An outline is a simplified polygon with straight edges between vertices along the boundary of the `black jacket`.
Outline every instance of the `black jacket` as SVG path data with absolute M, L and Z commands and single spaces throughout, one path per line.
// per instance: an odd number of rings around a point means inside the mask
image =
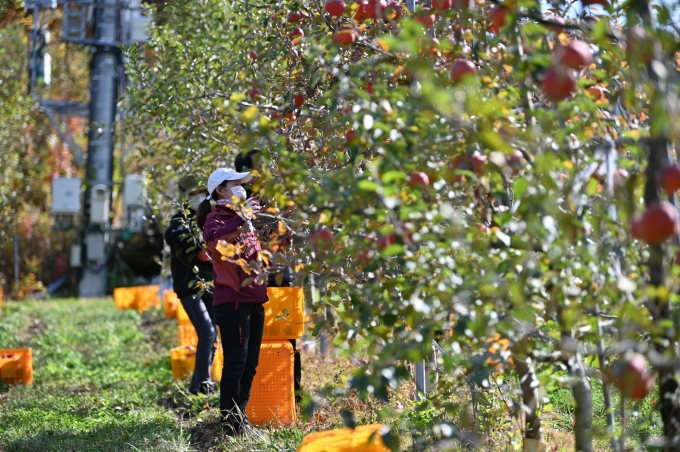
M 171 249 L 171 272 L 173 280 L 173 288 L 179 299 L 198 293 L 199 287 L 189 287 L 191 282 L 197 280 L 198 276 L 207 281 L 213 281 L 213 267 L 211 261 L 201 262 L 198 258 L 202 237 L 195 235 L 200 242 L 197 244 L 186 226 L 187 222 L 195 229 L 195 211 L 191 208 L 190 215 L 184 220 L 184 211 L 178 211 L 172 218 L 169 226 L 165 233 L 165 240 Z M 194 266 L 200 270 L 197 276 L 194 272 Z

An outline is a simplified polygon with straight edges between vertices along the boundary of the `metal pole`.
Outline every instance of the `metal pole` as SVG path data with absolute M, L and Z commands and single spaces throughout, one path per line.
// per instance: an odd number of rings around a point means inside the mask
M 416 389 L 415 400 L 418 401 L 424 400 L 427 394 L 427 381 L 426 364 L 425 359 L 415 362 L 416 384 Z
M 327 355 L 327 350 L 326 333 L 323 329 L 319 338 L 319 347 L 321 355 L 325 358 Z M 315 306 L 318 301 L 318 293 L 316 287 L 314 274 L 310 274 L 310 281 L 312 296 L 312 301 Z M 326 317 L 326 313 L 324 308 L 324 320 Z
M 19 243 L 18 236 L 15 232 L 14 237 L 14 272 L 15 286 L 14 290 L 17 291 L 19 288 L 19 279 L 20 281 L 19 272 Z
M 118 33 L 119 9 L 112 6 L 118 5 L 118 0 L 101 0 L 95 4 L 94 25 L 96 43 L 91 74 L 91 105 L 87 173 L 85 188 L 85 222 L 91 229 L 83 235 L 83 245 L 97 243 L 97 250 L 87 249 L 83 277 L 80 283 L 79 290 L 80 296 L 103 296 L 106 291 L 106 258 L 94 261 L 91 257 L 105 255 L 104 250 L 106 240 L 88 240 L 88 236 L 99 236 L 104 233 L 99 226 L 90 225 L 91 200 L 92 188 L 99 183 L 109 187 L 109 197 L 112 188 L 113 162 L 113 139 L 115 114 L 119 83 L 118 69 L 120 64 L 120 52 L 116 46 L 119 39 Z

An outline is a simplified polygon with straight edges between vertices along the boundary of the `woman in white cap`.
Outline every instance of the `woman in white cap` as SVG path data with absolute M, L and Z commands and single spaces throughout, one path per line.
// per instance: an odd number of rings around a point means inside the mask
M 246 422 L 245 413 L 258 363 L 265 318 L 263 303 L 268 301 L 266 284 L 258 285 L 255 279 L 243 287 L 243 282 L 251 277 L 237 264 L 224 260 L 216 248 L 219 241 L 246 244 L 246 252 L 239 257 L 249 261 L 261 248 L 257 238 L 257 232 L 242 215 L 235 210 L 232 197 L 245 201 L 246 193 L 241 184 L 249 181 L 252 177 L 249 172 L 237 172 L 230 168 L 220 168 L 211 174 L 208 181 L 209 196 L 199 206 L 196 223 L 203 231 L 204 240 L 212 256 L 214 275 L 214 305 L 216 322 L 219 327 L 224 357 L 224 364 L 220 386 L 220 407 L 222 423 L 226 433 L 233 436 L 242 434 Z M 251 197 L 245 205 L 255 210 L 261 209 L 258 202 Z M 216 204 L 213 209 L 211 200 Z

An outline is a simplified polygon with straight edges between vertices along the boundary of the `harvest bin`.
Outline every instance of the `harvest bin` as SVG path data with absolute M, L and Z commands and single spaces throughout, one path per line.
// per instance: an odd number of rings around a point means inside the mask
M 171 318 L 176 316 L 177 307 L 180 303 L 175 292 L 172 290 L 164 290 L 163 292 L 164 310 L 166 318 Z
M 4 349 L 0 350 L 0 381 L 6 384 L 33 384 L 32 348 L 25 348 L 23 349 Z
M 122 288 L 118 288 L 114 289 L 114 297 L 117 309 L 134 309 L 141 313 L 155 305 L 159 306 L 159 285 L 149 285 L 147 286 L 142 286 Z
M 304 302 L 303 289 L 300 287 L 286 287 L 282 288 L 268 288 L 267 291 L 269 301 L 263 305 L 265 310 L 265 321 L 263 339 L 267 340 L 274 339 L 296 339 L 302 337 L 304 333 Z M 277 316 L 284 317 L 277 320 Z
M 293 369 L 294 355 L 293 347 L 287 339 L 283 341 L 270 341 L 262 343 L 257 372 L 254 378 L 249 402 L 245 411 L 250 423 L 258 425 L 272 422 L 275 426 L 281 424 L 289 426 L 293 424 L 296 418 Z
M 380 430 L 384 427 L 381 425 L 368 425 L 366 426 L 359 426 L 354 429 L 344 429 L 327 431 L 312 433 L 305 437 L 296 452 L 391 452 L 389 448 L 384 444 Z
M 178 324 L 178 330 L 180 342 L 180 346 L 191 346 L 196 347 L 197 345 L 198 339 L 196 331 L 188 316 L 181 303 L 179 302 L 176 309 L 176 313 Z
M 265 322 L 263 336 L 263 340 L 268 341 L 282 339 L 298 339 L 304 334 L 304 304 L 303 289 L 298 287 L 290 288 L 267 288 L 269 301 L 263 305 L 265 312 Z M 176 308 L 180 341 L 180 346 L 196 346 L 198 339 L 195 329 L 182 305 L 179 301 Z M 285 317 L 277 320 L 277 316 Z M 168 308 L 166 303 L 166 314 Z
M 191 376 L 195 368 L 195 357 L 196 351 L 194 346 L 181 346 L 171 350 L 171 366 L 174 379 L 185 379 Z M 223 364 L 222 348 L 217 343 L 215 357 L 213 365 L 211 369 L 211 376 L 214 381 L 220 381 Z

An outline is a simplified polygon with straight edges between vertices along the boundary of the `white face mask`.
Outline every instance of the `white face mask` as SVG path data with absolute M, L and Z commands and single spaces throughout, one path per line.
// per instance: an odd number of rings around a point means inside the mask
M 192 209 L 197 210 L 200 203 L 204 200 L 206 196 L 202 194 L 198 194 L 191 196 L 188 201 L 188 206 Z
M 238 199 L 243 200 L 246 198 L 246 191 L 242 186 L 238 185 L 236 186 L 235 186 L 230 189 L 233 195 L 237 197 Z

